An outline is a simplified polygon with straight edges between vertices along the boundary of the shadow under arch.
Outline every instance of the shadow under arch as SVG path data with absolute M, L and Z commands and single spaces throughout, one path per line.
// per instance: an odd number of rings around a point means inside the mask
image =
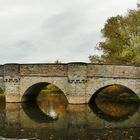
M 54 121 L 59 119 L 57 118 L 53 118 L 47 115 L 43 112 L 41 110 L 38 106 L 36 102 L 31 102 L 33 103 L 28 102 L 26 103 L 22 103 L 22 106 L 23 110 L 25 113 L 30 119 L 36 121 L 34 122 L 43 123 L 48 123 Z
M 40 99 L 38 102 L 37 97 L 39 94 L 40 96 L 40 91 L 49 85 L 52 85 L 59 90 L 58 94 L 56 91 L 55 95 L 59 96 L 63 95 L 63 98 L 64 96 L 66 102 L 68 103 L 68 101 L 63 91 L 56 86 L 51 83 L 45 82 L 40 82 L 35 84 L 34 84 L 27 89 L 23 95 L 22 99 L 23 103 L 22 101 L 22 107 L 26 115 L 31 119 L 37 122 L 42 123 L 48 123 L 59 119 L 59 116 L 54 116 L 57 114 L 48 114 L 42 110 L 40 104 L 39 106 L 39 102 L 45 103 L 44 102 L 44 98 L 46 98 L 46 96 L 43 96 L 43 98 L 40 102 Z M 47 93 L 45 93 L 45 95 L 50 95 Z M 48 108 L 49 110 L 49 106 L 47 106 Z
M 128 119 L 129 119 L 129 117 L 134 115 L 136 113 L 140 106 L 140 104 L 138 103 L 134 104 L 137 106 L 135 106 L 135 110 L 134 111 L 129 113 L 130 114 L 126 114 L 122 116 L 112 116 L 108 114 L 107 114 L 100 109 L 96 104 L 96 103 L 91 104 L 93 105 L 89 104 L 89 105 L 91 109 L 96 115 L 97 116 L 100 118 L 109 122 L 119 122 L 124 121 Z
M 102 119 L 106 120 L 107 121 L 123 121 L 128 119 L 130 115 L 131 116 L 134 115 L 139 108 L 140 102 L 138 96 L 130 89 L 125 86 L 116 84 L 112 84 L 114 85 L 109 85 L 101 88 L 94 93 L 89 102 L 89 105 L 95 114 Z M 123 98 L 121 99 L 114 99 L 110 96 L 109 98 L 106 98 L 106 95 L 110 93 L 112 94 L 116 94 L 126 93 L 122 95 L 124 95 L 129 94 L 136 97 L 134 99 L 132 98 L 128 99 L 130 98 L 124 100 Z M 104 92 L 105 97 L 103 96 L 99 96 Z M 114 112 L 115 112 L 116 110 L 116 115 Z M 119 114 L 117 114 L 117 113 L 121 113 Z
M 22 98 L 23 103 L 24 102 L 31 101 L 35 101 L 36 99 L 36 98 L 41 90 L 49 84 L 50 83 L 44 82 L 39 82 L 41 83 L 37 83 L 29 87 L 25 92 Z

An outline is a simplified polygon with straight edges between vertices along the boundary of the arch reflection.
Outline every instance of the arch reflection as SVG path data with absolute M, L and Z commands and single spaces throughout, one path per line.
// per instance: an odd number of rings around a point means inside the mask
M 42 100 L 37 101 L 37 103 L 42 112 L 43 112 L 49 116 L 51 116 L 53 118 L 58 118 L 63 116 L 64 115 L 68 104 L 64 94 L 62 93 L 57 94 L 55 93 L 51 93 L 47 94 L 40 94 L 38 98 L 41 98 Z
M 27 116 L 31 119 L 37 122 L 42 123 L 47 123 L 57 120 L 57 118 L 53 118 L 50 116 L 49 116 L 43 112 L 41 110 L 37 104 L 36 102 L 31 102 L 33 103 L 27 102 L 29 103 L 22 103 L 22 107 Z
M 98 102 L 91 105 L 90 103 L 90 106 L 92 110 L 96 115 L 102 119 L 103 119 L 110 122 L 113 121 L 123 121 L 129 119 L 129 117 L 135 114 L 139 108 L 139 104 L 138 102 L 136 103 L 131 102 L 131 103 L 110 102 L 111 101 L 104 102 L 106 101 L 98 101 Z

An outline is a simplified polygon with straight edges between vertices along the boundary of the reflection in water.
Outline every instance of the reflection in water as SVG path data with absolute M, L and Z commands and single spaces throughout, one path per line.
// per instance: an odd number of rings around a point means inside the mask
M 109 101 L 102 99 L 98 98 L 100 99 L 96 99 L 96 102 L 94 104 L 90 105 L 92 109 L 99 117 L 108 121 L 122 121 L 127 119 L 137 111 L 139 107 L 139 103 L 137 102 L 121 102 Z
M 31 102 L 27 103 L 22 103 L 22 106 L 25 113 L 33 120 L 40 123 L 48 123 L 48 122 L 56 120 L 58 118 L 55 118 L 51 116 L 49 116 L 43 112 L 41 110 L 36 103 L 37 102 L 29 103 Z
M 65 112 L 67 106 L 67 102 L 65 98 L 67 98 L 62 94 L 40 94 L 37 100 L 37 101 L 31 103 L 31 102 L 26 103 L 22 103 L 22 106 L 25 112 L 29 117 L 35 121 L 42 123 L 46 122 L 47 123 L 51 121 L 53 121 L 59 119 L 59 117 L 61 117 Z
M 40 94 L 38 97 L 37 103 L 42 112 L 43 112 L 47 115 L 52 117 L 53 118 L 58 118 L 64 115 L 68 102 L 67 104 L 67 100 L 64 94 L 62 93 L 57 94 L 53 93 L 49 93 L 51 94 Z
M 6 116 L 5 113 L 5 103 L 4 102 L 0 102 L 0 132 L 1 130 L 4 134 L 5 121 Z
M 101 139 L 105 140 L 110 139 L 120 140 L 131 139 L 140 139 L 140 118 L 139 120 L 140 112 L 140 108 L 138 108 L 138 103 L 130 102 L 115 102 L 108 101 L 102 98 L 98 98 L 95 102 L 95 107 L 92 103 L 92 109 L 87 105 L 68 105 L 66 98 L 63 94 L 39 94 L 38 98 L 36 103 L 10 104 L 6 104 L 6 108 L 1 106 L 0 107 L 0 139 L 9 138 L 23 139 L 46 140 L 79 140 L 77 139 L 84 140 L 94 140 Z M 112 121 L 117 118 L 122 121 Z M 125 118 L 125 122 L 124 119 L 121 118 Z

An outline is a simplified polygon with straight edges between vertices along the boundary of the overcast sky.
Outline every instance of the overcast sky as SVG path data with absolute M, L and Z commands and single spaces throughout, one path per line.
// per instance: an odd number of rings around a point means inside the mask
M 127 10 L 136 8 L 136 4 L 137 0 L 0 0 L 0 64 L 7 63 L 44 63 L 53 62 L 57 59 L 63 62 L 67 62 L 78 61 L 89 62 L 88 57 L 89 55 L 97 53 L 94 49 L 97 43 L 102 40 L 101 36 L 100 31 L 103 27 L 107 18 L 114 16 L 119 14 L 122 15 L 126 14 Z

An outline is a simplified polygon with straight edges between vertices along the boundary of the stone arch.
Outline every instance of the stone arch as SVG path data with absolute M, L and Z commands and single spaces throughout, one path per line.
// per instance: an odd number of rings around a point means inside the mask
M 49 84 L 52 84 L 57 87 L 62 91 L 65 96 L 68 102 L 68 100 L 66 94 L 66 88 L 65 84 L 62 84 L 66 82 L 59 82 L 59 80 L 57 80 L 50 78 L 52 79 L 46 78 L 48 79 L 40 79 L 42 80 L 36 79 L 28 79 L 28 81 L 22 80 L 21 84 L 22 83 L 26 82 L 27 83 L 23 84 L 23 87 L 22 85 L 20 90 L 21 94 L 21 100 L 22 102 L 27 100 L 29 96 L 29 98 L 30 100 L 33 96 L 33 99 L 38 95 L 34 93 L 32 92 L 37 91 L 35 92 L 38 93 L 42 89 Z M 32 93 L 28 93 L 31 91 Z
M 86 91 L 88 91 L 88 98 L 87 102 L 89 103 L 92 97 L 95 96 L 98 91 L 106 87 L 113 85 L 118 85 L 123 86 L 129 89 L 133 92 L 140 98 L 139 94 L 138 93 L 137 88 L 135 88 L 135 82 L 131 80 L 130 81 L 127 79 L 112 79 L 108 80 L 110 79 L 103 81 L 105 80 L 100 80 L 100 78 L 98 82 L 98 79 L 96 79 L 96 83 L 98 84 L 95 84 L 94 87 L 92 83 L 95 83 L 93 80 L 91 80 L 88 89 L 91 89 Z

